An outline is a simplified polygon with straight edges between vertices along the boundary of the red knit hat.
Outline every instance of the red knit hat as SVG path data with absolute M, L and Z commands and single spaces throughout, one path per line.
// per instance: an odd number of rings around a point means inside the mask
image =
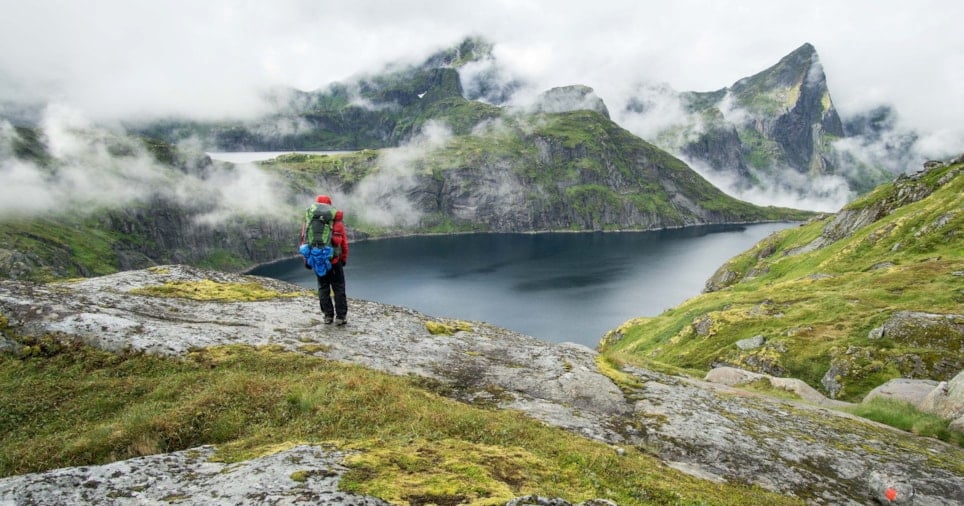
M 331 200 L 329 196 L 327 195 L 319 195 L 315 198 L 316 203 L 331 204 Z

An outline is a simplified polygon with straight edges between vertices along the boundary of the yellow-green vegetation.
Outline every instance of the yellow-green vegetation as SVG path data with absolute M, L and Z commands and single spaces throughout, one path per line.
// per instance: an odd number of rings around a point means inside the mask
M 621 364 L 616 358 L 611 355 L 603 355 L 601 354 L 596 356 L 596 363 L 600 372 L 611 379 L 620 389 L 624 391 L 641 388 L 643 384 L 635 377 L 622 371 Z
M 730 261 L 718 271 L 716 290 L 690 299 L 656 317 L 630 321 L 610 333 L 601 343 L 605 354 L 639 365 L 654 361 L 705 372 L 715 363 L 726 363 L 779 376 L 795 377 L 826 393 L 821 381 L 833 364 L 845 372 L 834 379 L 842 385 L 836 397 L 846 400 L 860 400 L 869 390 L 895 377 L 913 377 L 946 380 L 958 373 L 962 365 L 960 351 L 964 344 L 959 333 L 927 330 L 907 337 L 870 335 L 899 311 L 960 315 L 964 297 L 960 273 L 964 271 L 964 217 L 960 197 L 964 192 L 964 175 L 960 164 L 933 170 L 913 183 L 937 189 L 927 197 L 911 204 L 886 206 L 887 212 L 873 211 L 885 203 L 902 203 L 908 182 L 886 184 L 848 206 L 849 212 L 878 213 L 880 219 L 820 248 L 809 251 L 802 248 L 818 238 L 834 220 L 834 215 L 776 233 Z M 734 343 L 756 336 L 765 336 L 765 346 L 742 351 Z
M 425 322 L 426 329 L 433 335 L 452 335 L 459 331 L 472 331 L 474 326 L 469 322 L 457 320 L 447 320 L 443 321 L 433 320 L 429 320 Z
M 740 385 L 740 388 L 747 390 L 766 394 L 771 397 L 774 397 L 793 400 L 800 400 L 801 398 L 798 394 L 777 386 L 768 378 L 762 378 Z
M 134 354 L 115 354 L 79 345 L 51 348 L 44 356 L 0 356 L 0 404 L 0 477 L 61 467 L 99 464 L 125 458 L 215 444 L 220 461 L 237 462 L 305 442 L 357 452 L 345 462 L 351 471 L 341 480 L 344 490 L 375 495 L 397 503 L 499 504 L 514 496 L 532 494 L 580 501 L 601 496 L 623 504 L 799 504 L 794 500 L 751 487 L 704 482 L 661 465 L 657 459 L 628 447 L 622 455 L 613 448 L 540 423 L 516 412 L 491 410 L 456 402 L 420 387 L 417 378 L 400 377 L 269 347 L 234 346 L 198 350 L 182 358 Z M 291 474 L 296 481 L 325 470 L 307 468 Z
M 221 282 L 205 279 L 194 281 L 168 281 L 163 284 L 143 287 L 131 290 L 130 293 L 137 295 L 184 298 L 200 301 L 247 302 L 268 300 L 285 297 L 297 297 L 305 294 L 301 292 L 281 292 L 269 289 L 256 282 L 241 283 L 233 282 Z
M 43 282 L 65 277 L 104 275 L 115 272 L 116 254 L 112 245 L 127 240 L 119 233 L 99 229 L 93 220 L 82 219 L 73 215 L 28 218 L 8 218 L 0 221 L 0 242 L 3 248 L 27 254 L 43 265 L 59 266 L 65 274 L 55 273 L 48 267 L 31 271 L 27 277 L 29 280 Z M 5 277 L 6 273 L 0 272 L 0 277 Z
M 921 436 L 932 437 L 964 446 L 964 433 L 949 429 L 950 420 L 943 419 L 935 415 L 918 410 L 915 406 L 909 403 L 893 399 L 875 398 L 845 410 L 853 414 L 908 431 Z
M 288 153 L 269 160 L 258 162 L 261 167 L 271 171 L 283 169 L 286 175 L 294 188 L 315 186 L 319 175 L 334 177 L 346 183 L 358 182 L 372 172 L 376 166 L 379 156 L 379 152 L 374 150 L 363 150 L 355 152 L 334 154 L 320 154 Z

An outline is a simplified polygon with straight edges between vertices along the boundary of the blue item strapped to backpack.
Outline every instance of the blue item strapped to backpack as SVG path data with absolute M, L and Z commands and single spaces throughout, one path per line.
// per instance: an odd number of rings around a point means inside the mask
M 333 254 L 333 250 L 331 246 L 325 246 L 321 248 L 311 246 L 307 244 L 301 244 L 299 251 L 305 259 L 306 264 L 310 266 L 318 276 L 325 276 L 331 268 L 331 259 Z

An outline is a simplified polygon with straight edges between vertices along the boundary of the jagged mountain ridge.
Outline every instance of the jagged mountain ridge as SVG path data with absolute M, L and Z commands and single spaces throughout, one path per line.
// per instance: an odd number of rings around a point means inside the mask
M 893 122 L 881 121 L 870 123 L 860 118 L 841 120 L 831 98 L 826 77 L 815 47 L 807 42 L 769 68 L 713 92 L 671 92 L 687 116 L 648 140 L 680 157 L 728 184 L 727 190 L 740 194 L 749 190 L 784 191 L 836 202 L 870 190 L 907 166 L 915 138 L 914 133 L 898 132 Z M 227 123 L 158 122 L 135 126 L 142 133 L 172 141 L 198 135 L 217 150 L 340 149 L 383 148 L 407 142 L 430 120 L 447 122 L 456 133 L 465 134 L 478 122 L 502 116 L 505 106 L 526 84 L 504 72 L 493 54 L 493 44 L 476 36 L 426 58 L 423 64 L 400 68 L 390 66 L 380 73 L 357 78 L 316 91 L 276 90 L 270 99 L 278 111 L 256 120 Z M 621 104 L 613 118 L 620 124 L 644 123 L 654 101 L 665 100 L 647 90 Z M 575 94 L 569 86 L 569 101 L 562 101 L 545 91 L 534 108 L 558 111 L 582 109 L 607 110 L 601 99 L 583 104 Z
M 825 74 L 815 47 L 806 42 L 772 66 L 754 75 L 712 92 L 665 92 L 682 105 L 686 117 L 657 134 L 654 143 L 711 172 L 731 181 L 733 190 L 782 188 L 788 191 L 805 194 L 812 193 L 815 180 L 828 176 L 839 177 L 854 194 L 861 194 L 892 177 L 896 171 L 903 170 L 914 136 L 906 136 L 903 143 L 878 143 L 881 135 L 894 136 L 895 124 L 884 121 L 869 122 L 856 117 L 852 122 L 842 120 L 833 104 Z M 623 118 L 645 117 L 653 101 L 644 94 L 627 102 Z M 885 159 L 860 160 L 859 152 L 872 152 L 869 144 L 879 144 L 877 149 L 885 149 L 888 158 L 902 160 L 899 164 L 884 163 Z
M 644 138 L 684 159 L 731 194 L 742 195 L 749 190 L 794 194 L 841 204 L 898 174 L 908 165 L 919 163 L 914 152 L 915 133 L 900 131 L 892 122 L 858 117 L 841 119 L 834 107 L 815 47 L 807 42 L 768 69 L 713 92 L 673 92 L 672 100 L 681 103 L 687 117 L 657 133 Z M 275 89 L 266 92 L 266 101 L 274 111 L 256 119 L 229 121 L 193 121 L 181 118 L 126 124 L 131 131 L 174 143 L 187 139 L 199 139 L 206 149 L 220 151 L 300 150 L 344 150 L 393 147 L 408 141 L 430 120 L 444 121 L 458 134 L 468 133 L 478 122 L 502 116 L 506 104 L 527 85 L 501 67 L 493 52 L 493 43 L 479 37 L 469 37 L 426 58 L 420 65 L 390 66 L 379 73 L 357 77 L 316 90 Z M 615 107 L 613 118 L 623 126 L 644 122 L 653 102 L 665 100 L 646 90 Z M 790 202 L 771 198 L 767 203 Z M 588 106 L 576 103 L 570 109 Z M 598 110 L 606 106 L 587 105 Z
M 807 213 L 753 206 L 725 195 L 678 160 L 608 120 L 606 106 L 590 87 L 572 86 L 549 90 L 534 110 L 518 112 L 464 98 L 456 66 L 470 66 L 488 53 L 471 43 L 457 52 L 431 58 L 425 65 L 360 80 L 354 84 L 372 103 L 365 107 L 351 105 L 352 92 L 346 84 L 319 94 L 301 94 L 284 110 L 300 112 L 297 120 L 312 124 L 305 135 L 348 135 L 340 140 L 368 138 L 388 145 L 408 139 L 401 147 L 328 156 L 290 155 L 262 164 L 263 174 L 287 192 L 276 204 L 291 210 L 288 217 L 241 214 L 223 224 L 202 223 L 212 206 L 201 199 L 185 205 L 174 198 L 150 198 L 133 205 L 104 209 L 64 224 L 50 219 L 10 222 L 0 230 L 12 247 L 0 257 L 0 272 L 13 277 L 91 275 L 164 263 L 188 263 L 232 270 L 290 255 L 300 227 L 297 210 L 319 190 L 337 195 L 347 212 L 353 237 L 431 232 L 489 231 L 512 232 L 563 230 L 643 230 L 706 224 L 802 219 Z M 198 154 L 188 170 L 179 147 L 151 138 L 141 139 L 155 160 L 147 164 L 178 182 L 189 176 L 204 186 L 215 183 L 205 175 L 213 162 Z M 220 130 L 215 125 L 177 124 L 170 132 L 152 131 L 176 138 L 202 131 L 246 145 L 280 137 L 259 137 L 256 131 L 267 129 L 269 121 L 252 130 L 250 126 Z M 23 128 L 12 134 L 14 144 L 30 147 L 13 155 L 41 167 L 56 167 L 67 162 L 49 157 L 43 131 Z M 427 130 L 438 130 L 441 144 L 424 148 L 411 133 Z M 146 157 L 120 154 L 110 163 L 137 164 Z M 345 117 L 373 126 L 368 131 L 338 130 L 354 123 Z M 372 208 L 401 218 L 390 222 L 370 217 Z M 582 106 L 578 111 L 566 110 L 574 102 Z M 73 229 L 91 231 L 77 237 Z
M 397 146 L 413 137 L 428 120 L 444 121 L 457 133 L 467 133 L 479 122 L 502 115 L 500 109 L 478 99 L 504 100 L 519 84 L 496 75 L 500 69 L 491 65 L 481 65 L 469 91 L 463 89 L 460 71 L 470 65 L 493 61 L 491 44 L 479 38 L 467 38 L 457 45 L 431 55 L 420 65 L 402 66 L 391 65 L 379 73 L 361 76 L 312 91 L 276 88 L 266 94 L 266 100 L 275 111 L 255 119 L 226 122 L 202 122 L 180 119 L 128 124 L 129 129 L 149 137 L 156 137 L 173 143 L 197 136 L 208 149 L 223 151 L 332 150 L 374 149 Z

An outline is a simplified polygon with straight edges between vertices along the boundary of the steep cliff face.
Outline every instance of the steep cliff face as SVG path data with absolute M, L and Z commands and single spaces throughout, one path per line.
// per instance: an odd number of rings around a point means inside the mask
M 849 132 L 834 106 L 824 71 L 815 47 L 807 42 L 767 69 L 712 92 L 675 92 L 671 90 L 643 88 L 618 116 L 626 122 L 645 124 L 651 111 L 639 105 L 653 102 L 678 104 L 682 112 L 674 122 L 653 135 L 653 142 L 699 166 L 709 177 L 726 181 L 728 189 L 741 192 L 751 189 L 828 199 L 840 206 L 845 192 L 862 193 L 889 179 L 906 165 L 887 163 L 887 159 L 905 161 L 914 137 L 894 133 L 894 125 L 878 118 L 855 119 Z M 868 162 L 858 154 L 886 151 L 888 156 Z M 818 186 L 833 186 L 834 191 L 817 190 Z
M 706 104 L 691 100 L 696 112 L 721 111 L 722 124 L 730 126 L 737 132 L 741 142 L 749 147 L 747 154 L 732 150 L 735 146 L 730 129 L 718 126 L 683 146 L 685 152 L 704 155 L 701 159 L 717 170 L 732 170 L 734 165 L 726 165 L 737 158 L 743 162 L 734 166 L 750 165 L 760 170 L 792 169 L 802 173 L 823 174 L 834 171 L 825 154 L 829 150 L 828 140 L 844 136 L 843 126 L 830 97 L 825 76 L 814 46 L 805 44 L 771 67 L 755 75 L 742 79 L 718 94 L 719 100 Z M 714 147 L 700 151 L 690 148 L 692 144 Z
M 270 218 L 247 215 L 213 224 L 198 221 L 203 211 L 184 207 L 176 203 L 156 200 L 146 206 L 108 211 L 99 221 L 101 227 L 131 240 L 119 240 L 112 245 L 118 260 L 118 268 L 122 270 L 145 267 L 161 263 L 176 262 L 194 265 L 218 265 L 224 268 L 245 268 L 257 263 L 272 261 L 297 250 L 300 229 L 296 219 L 287 222 Z
M 726 196 L 679 160 L 627 132 L 597 112 L 583 109 L 564 113 L 540 115 L 504 122 L 496 129 L 470 136 L 451 137 L 441 146 L 430 149 L 409 160 L 406 174 L 395 178 L 378 201 L 411 201 L 419 216 L 416 230 L 439 230 L 446 226 L 456 230 L 481 230 L 507 232 L 550 230 L 641 230 L 702 224 L 800 218 L 805 214 L 788 210 L 760 208 Z M 382 178 L 388 170 L 389 151 L 376 162 L 366 162 L 349 155 L 341 158 L 345 166 L 374 163 L 369 179 Z M 320 175 L 330 173 L 320 164 L 332 163 L 329 159 L 317 158 L 304 167 Z M 343 189 L 349 196 L 367 183 L 361 181 Z M 282 164 L 277 164 L 281 170 L 295 170 Z

